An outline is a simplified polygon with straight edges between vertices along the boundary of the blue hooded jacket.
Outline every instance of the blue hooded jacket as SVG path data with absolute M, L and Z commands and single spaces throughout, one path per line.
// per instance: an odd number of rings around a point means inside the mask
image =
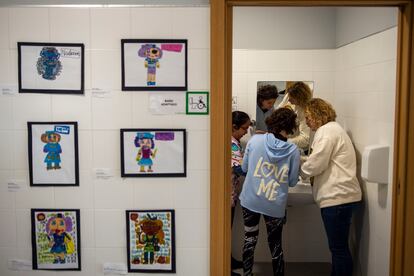
M 277 139 L 273 134 L 267 133 L 262 135 L 258 134 L 253 136 L 247 145 L 242 165 L 242 170 L 247 173 L 240 196 L 240 202 L 242 206 L 252 211 L 273 217 L 281 218 L 285 216 L 285 211 L 288 194 L 288 186 L 292 187 L 296 185 L 298 179 L 300 160 L 300 154 L 297 145 Z

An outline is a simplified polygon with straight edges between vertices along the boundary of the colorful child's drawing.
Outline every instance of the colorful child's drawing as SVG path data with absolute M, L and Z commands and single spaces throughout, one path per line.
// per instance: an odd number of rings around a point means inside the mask
M 54 131 L 47 131 L 41 135 L 41 141 L 46 144 L 43 149 L 43 152 L 47 154 L 44 160 L 47 166 L 46 167 L 47 170 L 56 169 L 61 169 L 60 164 L 61 160 L 60 155 L 62 152 L 61 146 L 60 146 L 59 142 L 61 139 L 61 135 L 58 133 Z
M 139 148 L 136 159 L 137 163 L 140 168 L 139 172 L 145 172 L 145 167 L 148 167 L 147 172 L 153 172 L 152 167 L 153 163 L 153 159 L 155 158 L 157 150 L 155 147 L 154 136 L 153 134 L 147 132 L 145 133 L 140 133 L 138 132 L 134 142 L 135 146 Z
M 186 172 L 186 160 L 185 154 L 186 140 L 185 130 L 181 129 L 121 129 L 121 174 L 123 177 L 168 176 L 185 176 Z
M 32 209 L 32 237 L 33 259 L 33 269 L 68 270 L 80 270 L 80 229 L 79 210 L 75 209 L 71 210 L 47 209 Z
M 53 43 L 31 42 L 18 42 L 18 81 L 20 93 L 40 93 L 63 94 L 84 94 L 84 45 L 77 43 Z
M 145 272 L 175 272 L 175 258 L 174 235 L 174 210 L 149 210 L 145 211 L 126 211 L 127 220 L 128 256 L 128 272 L 134 272 L 140 271 Z
M 144 57 L 145 59 L 144 65 L 147 70 L 147 84 L 148 86 L 152 85 L 152 86 L 156 84 L 156 68 L 160 67 L 159 59 L 161 59 L 163 53 L 161 49 L 154 44 L 145 44 L 143 45 L 142 45 L 138 52 L 138 56 L 140 57 Z
M 179 39 L 121 39 L 122 55 L 122 91 L 187 91 L 187 40 Z
M 52 47 L 48 46 L 50 47 L 43 47 L 40 53 L 40 57 L 38 59 L 37 64 L 37 68 L 38 74 L 42 76 L 42 78 L 46 79 L 47 80 L 55 80 L 56 78 L 60 73 L 62 69 L 62 65 L 59 59 L 60 58 L 60 54 L 56 47 Z
M 28 122 L 29 146 L 28 150 L 29 156 L 29 164 L 30 186 L 79 186 L 79 180 L 78 148 L 77 137 L 77 122 Z

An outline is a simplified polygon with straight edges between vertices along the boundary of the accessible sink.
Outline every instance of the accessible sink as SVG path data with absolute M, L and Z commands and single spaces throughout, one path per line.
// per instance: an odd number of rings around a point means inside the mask
M 302 182 L 298 182 L 296 186 L 294 187 L 289 188 L 288 192 L 288 196 L 287 205 L 290 206 L 306 205 L 315 204 L 312 193 L 312 187 L 310 183 Z

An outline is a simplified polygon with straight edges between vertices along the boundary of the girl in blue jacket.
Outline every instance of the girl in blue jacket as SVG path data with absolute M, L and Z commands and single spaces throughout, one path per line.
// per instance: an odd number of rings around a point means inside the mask
M 284 275 L 284 267 L 283 252 L 281 242 L 288 191 L 288 186 L 292 187 L 296 185 L 298 179 L 300 160 L 300 154 L 297 146 L 291 143 L 287 142 L 287 137 L 294 132 L 297 127 L 296 122 L 296 116 L 295 112 L 288 108 L 280 108 L 273 112 L 271 116 L 266 119 L 266 124 L 268 128 L 268 133 L 255 135 L 251 139 L 247 145 L 242 165 L 242 170 L 247 174 L 240 197 L 240 201 L 243 212 L 245 235 L 243 251 L 243 265 L 244 275 L 252 275 L 252 271 L 254 262 L 254 252 L 258 237 L 260 216 L 263 214 L 266 225 L 268 236 L 268 243 L 272 257 L 273 275 Z

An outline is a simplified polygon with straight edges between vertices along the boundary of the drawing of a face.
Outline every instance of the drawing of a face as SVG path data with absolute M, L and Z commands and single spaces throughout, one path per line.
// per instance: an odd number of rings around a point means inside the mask
M 152 139 L 142 139 L 141 142 L 141 147 L 144 148 L 148 149 L 151 148 L 152 145 L 151 140 Z
M 146 234 L 151 236 L 157 234 L 162 228 L 163 224 L 161 220 L 155 219 L 157 220 L 146 219 L 142 221 L 141 220 L 140 224 L 142 231 Z
M 45 143 L 58 143 L 61 139 L 61 138 L 60 134 L 53 132 L 47 132 L 43 134 L 42 133 L 41 140 Z
M 50 222 L 50 229 L 52 233 L 62 234 L 62 233 L 66 231 L 66 224 L 63 218 L 57 217 Z
M 56 143 L 60 141 L 60 135 L 56 133 L 53 133 L 48 135 L 48 140 L 53 143 Z
M 138 55 L 141 57 L 145 57 L 153 60 L 157 60 L 161 58 L 163 53 L 163 51 L 158 47 L 154 44 L 143 44 L 138 52 Z
M 159 49 L 157 48 L 149 48 L 147 51 L 147 57 L 152 58 L 150 59 L 155 59 L 160 57 L 160 53 L 161 53 Z

